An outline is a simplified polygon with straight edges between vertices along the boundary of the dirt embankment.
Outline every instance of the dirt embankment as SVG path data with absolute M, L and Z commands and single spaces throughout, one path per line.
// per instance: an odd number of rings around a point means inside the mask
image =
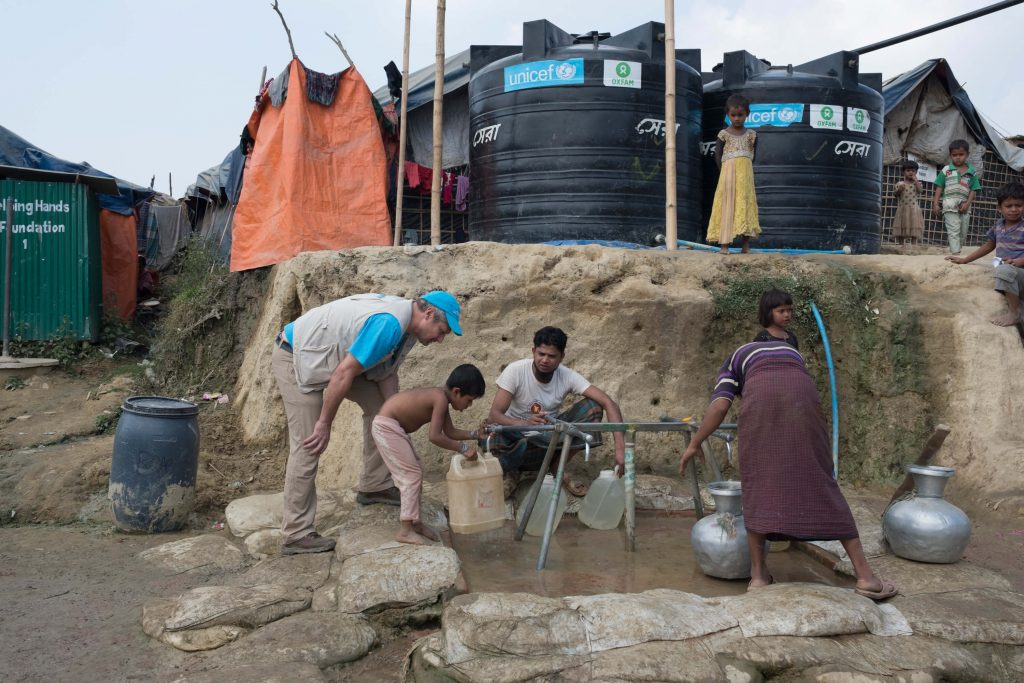
M 533 332 L 546 323 L 560 326 L 570 334 L 566 362 L 616 398 L 628 419 L 645 420 L 702 413 L 718 366 L 734 348 L 757 333 L 756 302 L 763 289 L 774 284 L 793 292 L 797 306 L 796 331 L 828 412 L 828 381 L 823 348 L 810 312 L 810 300 L 817 302 L 829 331 L 839 387 L 841 476 L 848 484 L 892 482 L 902 475 L 902 464 L 914 459 L 933 425 L 943 421 L 955 430 L 938 460 L 959 468 L 953 489 L 1008 497 L 1024 490 L 1024 475 L 1002 464 L 1014 444 L 992 418 L 972 414 L 980 406 L 990 406 L 993 415 L 1009 415 L 1019 393 L 1024 359 L 1014 332 L 988 325 L 987 316 L 999 310 L 985 271 L 955 268 L 937 256 L 722 257 L 712 254 L 625 251 L 598 248 L 472 243 L 437 251 L 426 248 L 401 250 L 366 248 L 350 252 L 306 254 L 275 268 L 239 374 L 237 411 L 244 440 L 277 448 L 284 463 L 284 416 L 269 365 L 270 342 L 280 328 L 302 311 L 341 296 L 370 290 L 410 296 L 442 286 L 462 300 L 465 336 L 413 351 L 402 372 L 403 387 L 440 384 L 457 363 L 474 362 L 489 381 L 488 395 L 458 420 L 473 423 L 485 417 L 496 377 L 509 361 L 528 356 Z M 321 486 L 348 487 L 357 475 L 361 440 L 359 412 L 345 403 L 336 421 L 331 445 L 322 462 Z M 640 439 L 640 471 L 670 471 L 680 447 L 676 437 L 647 435 Z M 447 457 L 417 434 L 416 441 L 433 476 L 442 476 Z M 977 350 L 990 348 L 1003 365 L 978 363 Z M 996 375 L 1010 377 L 989 397 Z M 598 467 L 611 457 L 605 452 L 597 457 Z
M 796 308 L 795 330 L 827 411 L 830 404 L 824 352 L 809 306 L 815 300 L 829 329 L 839 388 L 841 479 L 847 484 L 890 484 L 900 477 L 902 464 L 914 459 L 933 425 L 943 421 L 954 429 L 936 462 L 958 468 L 949 490 L 952 499 L 967 508 L 1021 509 L 1024 481 L 1013 417 L 1021 412 L 1024 354 L 1015 332 L 986 322 L 1000 308 L 986 267 L 954 267 L 937 256 L 721 257 L 711 254 L 624 251 L 598 248 L 472 243 L 443 249 L 367 249 L 302 255 L 265 273 L 216 274 L 212 283 L 200 281 L 175 302 L 156 349 L 155 386 L 143 379 L 139 368 L 110 366 L 69 379 L 59 372 L 3 395 L 0 505 L 21 510 L 19 521 L 72 521 L 102 508 L 112 446 L 110 438 L 86 439 L 129 392 L 188 397 L 214 390 L 231 394 L 229 406 L 203 405 L 198 499 L 203 518 L 219 515 L 225 503 L 237 496 L 281 487 L 286 456 L 284 414 L 269 365 L 271 341 L 283 325 L 303 311 L 337 297 L 370 290 L 412 297 L 433 288 L 448 288 L 462 300 L 464 337 L 449 337 L 442 345 L 414 350 L 402 371 L 403 387 L 438 385 L 461 362 L 475 362 L 488 380 L 488 395 L 455 421 L 472 425 L 485 417 L 494 389 L 493 381 L 509 361 L 528 356 L 533 332 L 545 323 L 561 326 L 570 336 L 566 362 L 615 397 L 629 420 L 701 414 L 719 365 L 735 347 L 757 333 L 756 304 L 762 290 L 774 284 L 793 292 Z M 353 484 L 360 468 L 361 420 L 357 408 L 345 403 L 321 466 L 320 487 L 345 488 Z M 672 473 L 681 445 L 679 436 L 643 435 L 637 448 L 640 472 Z M 444 476 L 449 457 L 417 434 L 416 441 L 432 479 Z M 590 474 L 611 460 L 607 446 L 589 464 L 573 463 Z

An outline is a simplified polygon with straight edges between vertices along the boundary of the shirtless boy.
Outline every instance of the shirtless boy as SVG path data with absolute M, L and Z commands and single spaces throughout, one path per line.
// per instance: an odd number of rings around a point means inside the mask
M 439 540 L 438 532 L 420 522 L 420 501 L 423 471 L 422 462 L 415 450 L 409 436 L 429 422 L 429 440 L 439 447 L 459 453 L 469 461 L 477 457 L 475 442 L 479 437 L 483 429 L 468 431 L 454 428 L 449 412 L 449 407 L 461 412 L 471 406 L 474 400 L 483 396 L 485 389 L 485 382 L 478 368 L 468 363 L 457 367 L 451 374 L 443 387 L 413 389 L 397 393 L 386 401 L 373 421 L 371 431 L 384 462 L 391 474 L 400 493 L 400 528 L 395 538 L 399 542 L 423 545 Z

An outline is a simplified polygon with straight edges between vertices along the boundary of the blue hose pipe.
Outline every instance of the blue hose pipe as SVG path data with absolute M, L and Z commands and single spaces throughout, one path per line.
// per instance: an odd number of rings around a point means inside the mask
M 834 478 L 838 478 L 838 441 L 839 431 L 838 402 L 834 367 L 828 335 L 820 311 L 812 300 L 811 309 L 816 321 L 819 332 L 823 342 L 825 352 L 830 384 L 832 409 L 832 453 L 834 469 Z
M 753 248 L 749 251 L 753 253 L 773 253 L 793 255 L 814 254 L 847 254 L 851 253 L 849 247 L 844 247 L 843 249 L 831 250 L 798 249 L 792 248 Z M 677 240 L 678 246 L 703 251 L 718 251 L 718 247 L 684 240 Z

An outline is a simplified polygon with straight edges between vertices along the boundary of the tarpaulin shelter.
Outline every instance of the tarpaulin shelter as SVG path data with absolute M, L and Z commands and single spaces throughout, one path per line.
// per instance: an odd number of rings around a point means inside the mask
M 231 271 L 240 271 L 278 263 L 303 252 L 391 244 L 391 221 L 387 206 L 387 163 L 379 125 L 368 87 L 353 66 L 333 76 L 308 70 L 296 57 L 262 96 L 246 127 L 255 143 L 246 169 L 239 202 L 232 223 Z
M 152 190 L 115 178 L 84 163 L 68 162 L 45 151 L 0 125 L 0 165 L 72 174 L 111 178 L 115 181 L 118 194 L 96 194 L 100 209 L 100 244 L 101 248 L 103 303 L 105 310 L 130 319 L 135 312 L 137 279 L 138 275 L 136 258 L 136 221 L 133 210 L 135 205 L 154 194 Z
M 884 106 L 882 240 L 891 240 L 891 226 L 896 207 L 894 195 L 895 183 L 902 179 L 901 162 L 910 158 L 922 165 L 918 177 L 926 184 L 926 200 L 921 203 L 925 218 L 924 242 L 945 244 L 946 236 L 941 219 L 932 216 L 928 210 L 933 187 L 931 183 L 938 169 L 949 162 L 948 144 L 955 139 L 966 139 L 970 146 L 969 161 L 977 168 L 983 188 L 974 202 L 968 243 L 978 243 L 997 217 L 994 196 L 995 190 L 1007 182 L 1023 180 L 1020 172 L 1024 169 L 1024 150 L 1004 139 L 990 122 L 977 110 L 966 91 L 956 79 L 948 62 L 940 58 L 927 61 L 917 67 L 886 81 L 883 85 Z
M 229 263 L 232 243 L 232 227 L 234 215 L 240 197 L 244 174 L 246 158 L 240 145 L 236 145 L 226 155 L 221 163 L 199 173 L 194 183 L 188 187 L 184 198 L 193 228 L 205 242 L 218 261 L 225 264 Z
M 977 111 L 966 92 L 957 81 L 947 61 L 941 58 L 929 60 L 913 69 L 891 79 L 882 84 L 885 109 L 885 129 L 883 141 L 883 164 L 898 163 L 908 152 L 934 165 L 948 163 L 948 142 L 959 138 L 974 142 L 971 158 L 974 165 L 983 164 L 984 151 L 989 150 L 1000 160 L 1015 171 L 1024 170 L 1024 150 L 1005 141 L 991 124 Z

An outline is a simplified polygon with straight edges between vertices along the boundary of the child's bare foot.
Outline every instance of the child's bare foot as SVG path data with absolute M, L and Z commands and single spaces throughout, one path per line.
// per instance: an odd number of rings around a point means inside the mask
M 417 521 L 413 526 L 414 531 L 432 541 L 439 541 L 440 537 L 436 530 Z
M 746 254 L 750 254 L 751 252 L 749 245 L 742 246 L 741 253 Z
M 397 542 L 418 545 L 431 545 L 431 540 L 418 533 L 412 529 L 401 528 L 396 534 L 395 539 Z
M 725 255 L 731 254 L 728 247 L 723 247 L 721 248 L 720 248 L 718 253 Z
M 991 323 L 998 326 L 1005 327 L 1012 326 L 1018 323 L 1020 319 L 1019 314 L 1015 314 L 1010 312 L 1007 312 L 1002 315 L 995 318 L 991 319 Z

